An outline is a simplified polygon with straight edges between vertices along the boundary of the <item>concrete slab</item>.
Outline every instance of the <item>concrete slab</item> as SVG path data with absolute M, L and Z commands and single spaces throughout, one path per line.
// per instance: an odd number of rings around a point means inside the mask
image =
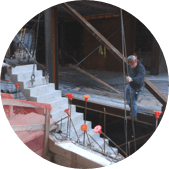
M 59 143 L 59 142 L 54 145 L 50 147 L 50 151 L 52 151 L 56 156 L 55 161 L 56 159 L 56 163 L 59 163 L 59 165 L 76 168 L 80 167 L 85 168 L 96 168 L 101 167 L 108 166 L 112 164 L 112 162 L 96 154 L 91 151 L 83 149 L 82 148 L 77 146 L 69 141 L 65 141 Z M 59 158 L 59 159 L 57 158 L 58 156 Z M 66 158 L 66 162 L 65 160 Z M 74 157 L 76 158 L 73 158 Z
M 154 101 L 145 99 L 142 99 L 142 101 L 141 99 L 139 103 L 153 106 L 158 106 L 158 101 Z
M 52 101 L 57 99 L 61 97 L 61 91 L 59 90 L 56 90 L 52 91 L 51 93 L 51 91 L 47 93 L 43 93 L 40 95 L 36 95 L 38 96 L 31 97 L 31 101 L 39 102 L 44 103 L 48 103 L 46 102 L 50 103 Z

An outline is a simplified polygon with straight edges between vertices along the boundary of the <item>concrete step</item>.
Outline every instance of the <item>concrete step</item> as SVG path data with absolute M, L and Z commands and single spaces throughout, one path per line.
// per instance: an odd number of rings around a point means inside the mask
M 14 74 L 20 74 L 21 73 L 30 72 L 31 69 L 33 72 L 33 64 L 29 64 L 31 65 L 26 65 L 16 66 L 16 67 L 11 69 L 11 73 Z M 37 65 L 35 65 L 35 70 L 37 70 Z
M 20 90 L 27 100 L 31 101 L 30 92 L 29 94 L 29 89 L 33 89 L 29 86 L 31 86 L 29 81 L 25 82 L 18 82 L 12 81 L 16 84 L 20 84 L 19 90 Z M 46 84 L 46 82 L 44 78 L 43 79 L 41 78 L 39 79 L 37 79 L 34 84 L 35 86 L 33 88 L 37 86 L 44 85 Z
M 98 145 L 95 143 L 93 144 L 94 148 L 101 150 L 101 147 L 100 149 L 99 144 L 102 148 L 104 152 L 104 140 L 102 137 L 99 137 L 99 139 L 95 139 L 99 145 Z M 110 148 L 106 143 L 105 145 L 105 150 L 106 154 L 108 151 L 110 154 L 115 153 L 110 149 L 112 148 L 115 152 L 116 153 L 118 154 L 118 149 L 114 147 L 112 147 Z M 107 139 L 105 139 L 105 140 L 109 145 L 109 140 Z
M 87 132 L 90 135 L 89 137 L 91 144 L 93 143 L 93 144 L 96 144 L 93 140 L 92 138 L 94 138 L 96 140 L 100 139 L 100 134 L 99 133 L 96 133 L 94 132 L 94 129 L 92 129 Z M 80 138 L 79 138 L 81 142 L 83 142 L 84 134 L 80 135 Z M 87 139 L 87 136 L 85 136 L 85 141 L 89 142 L 87 140 L 89 140 Z M 92 138 L 90 136 L 92 136 Z
M 46 81 L 45 77 L 41 77 L 43 78 L 39 78 L 35 79 L 35 83 L 34 81 L 33 86 L 34 87 L 42 85 L 46 85 Z M 31 86 L 31 82 L 29 81 L 24 81 L 23 84 L 24 89 L 29 88 L 33 88 Z
M 65 104 L 58 108 L 53 110 L 51 113 L 51 118 L 55 119 L 59 119 L 67 114 L 63 111 L 69 107 L 68 104 L 69 103 Z M 76 113 L 76 106 L 75 105 L 71 105 L 71 115 L 75 113 Z M 62 103 L 62 98 L 61 101 Z
M 73 122 L 74 125 L 76 125 L 80 123 L 80 121 L 83 121 L 83 114 L 79 113 L 75 113 L 73 114 L 72 114 L 71 118 Z M 67 118 L 63 120 L 62 123 L 62 131 L 66 129 L 67 129 L 67 123 L 68 119 Z M 56 121 L 61 120 L 59 119 L 53 119 Z M 61 125 L 61 122 L 57 123 L 60 125 Z M 64 117 L 65 117 L 68 115 L 66 114 Z
M 61 94 L 61 91 L 60 90 L 56 90 L 54 91 L 40 95 L 36 96 L 37 97 L 33 96 L 35 97 L 30 97 L 31 101 L 43 103 L 50 103 L 50 102 L 59 98 L 60 98 Z
M 47 93 L 53 91 L 55 91 L 54 85 L 56 85 L 54 83 L 50 83 L 48 84 L 42 85 L 31 88 L 26 88 L 25 90 L 25 94 L 28 96 L 34 96 L 41 95 L 43 93 Z
M 27 72 L 16 74 L 12 74 L 13 76 L 17 76 L 17 80 L 20 81 L 27 81 L 31 80 L 32 72 L 31 70 L 31 72 Z M 43 77 L 42 74 L 42 70 L 38 70 L 36 71 L 35 72 L 35 80 L 41 77 Z
M 111 147 L 114 151 L 114 152 L 110 149 L 110 147 L 107 147 L 106 149 L 106 153 L 110 152 L 108 153 L 114 157 L 115 154 L 113 153 L 115 152 L 118 156 L 118 149 L 114 147 Z
M 106 154 L 108 151 L 110 154 L 115 153 L 110 149 L 112 148 L 115 152 L 117 155 L 118 153 L 118 149 L 114 147 L 112 147 L 110 148 L 106 143 L 105 146 L 105 150 Z M 100 137 L 100 139 L 96 140 L 98 144 L 102 147 L 103 151 L 104 151 L 104 139 Z M 97 144 L 93 144 L 94 148 L 101 150 L 101 149 Z M 107 139 L 105 139 L 105 140 L 109 145 L 109 140 Z
M 77 133 L 78 135 L 79 136 L 83 134 L 84 133 L 81 129 L 82 124 L 83 126 L 83 122 L 82 120 L 80 124 L 80 121 L 78 124 L 74 125 Z M 77 138 L 76 134 L 72 125 L 71 124 L 71 128 L 70 137 L 73 138 L 77 139 Z M 88 126 L 87 132 L 88 131 L 90 130 L 92 126 L 90 121 L 86 121 L 86 123 Z M 68 132 L 67 131 L 67 129 L 62 132 L 64 133 Z
M 68 108 L 68 98 L 60 97 L 56 98 L 58 99 L 53 100 L 50 102 L 51 101 L 45 102 L 51 104 L 53 111 L 55 111 L 55 109 L 57 113 L 58 109 L 62 108 L 64 104 L 65 106 L 64 110 Z
M 97 142 L 103 149 L 104 150 L 104 139 L 100 137 L 97 141 L 96 139 Z M 94 146 L 94 148 L 101 150 L 101 148 L 96 144 L 92 145 Z M 108 147 L 109 147 L 106 143 L 105 145 L 105 148 L 106 152 Z M 105 139 L 106 142 L 109 143 L 109 140 L 107 139 Z

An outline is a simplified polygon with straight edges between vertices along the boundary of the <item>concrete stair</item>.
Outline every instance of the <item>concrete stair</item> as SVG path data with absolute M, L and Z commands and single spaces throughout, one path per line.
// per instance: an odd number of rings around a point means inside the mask
M 13 68 L 7 70 L 8 76 L 10 76 L 11 82 L 12 80 L 15 84 L 19 83 L 20 85 L 20 90 L 27 100 L 37 102 L 46 103 L 51 104 L 52 108 L 51 117 L 52 118 L 56 121 L 60 120 L 60 119 L 65 117 L 68 115 L 63 111 L 68 108 L 69 108 L 68 99 L 67 97 L 62 97 L 61 95 L 61 91 L 59 90 L 55 90 L 55 86 L 54 83 L 46 83 L 46 79 L 42 76 L 42 72 L 41 70 L 37 70 L 37 66 L 35 66 L 35 81 L 33 85 L 33 87 L 31 87 L 31 82 L 30 82 L 33 69 L 33 65 L 25 65 L 21 66 L 17 66 Z M 84 135 L 82 130 L 81 129 L 81 125 L 84 124 L 84 117 L 83 113 L 77 113 L 76 110 L 76 106 L 72 105 L 71 106 L 71 117 L 74 125 L 78 134 L 80 141 L 83 142 L 83 137 Z M 88 128 L 87 132 L 98 142 L 101 147 L 104 147 L 104 141 L 101 137 L 100 139 L 100 134 L 94 132 L 93 128 L 92 130 L 92 125 L 90 121 L 86 121 Z M 63 120 L 62 121 L 62 129 L 61 129 L 63 133 L 67 133 L 67 123 L 68 119 L 67 118 Z M 70 137 L 74 139 L 78 139 L 72 125 L 70 133 Z M 94 148 L 100 149 L 100 147 L 89 137 L 91 143 Z M 110 148 L 106 145 L 106 151 L 107 151 L 111 152 Z M 116 152 L 117 154 L 119 149 L 113 148 Z M 86 135 L 85 140 L 88 144 L 88 139 Z M 58 123 L 61 124 L 61 122 Z

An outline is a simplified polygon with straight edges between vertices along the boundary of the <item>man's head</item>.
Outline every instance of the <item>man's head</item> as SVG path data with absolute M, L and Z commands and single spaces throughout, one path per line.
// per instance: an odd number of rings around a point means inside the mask
M 137 65 L 137 56 L 133 55 L 129 55 L 131 56 L 128 56 L 127 61 L 129 65 L 130 66 L 132 67 L 130 68 L 135 68 Z

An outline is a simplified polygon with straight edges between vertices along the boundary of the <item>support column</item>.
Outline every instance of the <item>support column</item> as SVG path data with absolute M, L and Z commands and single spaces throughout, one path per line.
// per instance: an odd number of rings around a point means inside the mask
M 159 45 L 155 38 L 153 36 L 152 50 L 152 54 L 151 59 L 152 57 L 151 68 L 152 68 L 151 73 L 153 75 L 158 75 L 159 73 L 160 59 L 161 50 Z
M 45 25 L 45 49 L 46 67 L 47 68 L 49 75 L 49 82 L 51 83 L 55 83 L 55 89 L 58 89 L 58 23 L 57 8 L 55 7 L 53 7 L 48 9 L 44 11 Z
M 61 24 L 61 28 L 60 37 L 61 35 L 60 40 L 61 44 L 60 45 L 60 50 L 61 48 L 60 54 L 61 54 L 60 58 L 60 62 L 61 66 L 64 66 L 65 62 L 65 55 L 64 51 L 65 53 L 64 47 L 65 33 L 65 22 L 62 22 Z

